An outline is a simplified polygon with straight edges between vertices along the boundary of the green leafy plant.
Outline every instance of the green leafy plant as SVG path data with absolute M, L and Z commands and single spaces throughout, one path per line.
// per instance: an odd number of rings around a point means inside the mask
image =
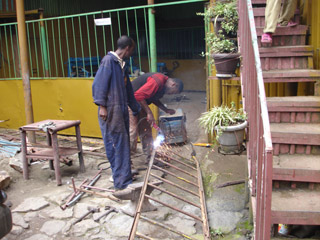
M 209 21 L 212 20 L 215 24 L 218 18 L 222 18 L 221 25 L 222 29 L 228 34 L 230 33 L 233 34 L 237 34 L 238 24 L 239 17 L 238 19 L 237 4 L 237 0 L 228 0 L 230 1 L 217 2 L 213 5 L 208 8 L 204 13 L 197 13 L 197 15 L 203 15 L 205 19 Z
M 236 110 L 235 105 L 232 101 L 231 106 L 232 107 L 224 106 L 215 107 L 208 111 L 204 113 L 202 113 L 201 117 L 198 119 L 199 121 L 200 126 L 204 127 L 207 134 L 208 133 L 212 133 L 216 130 L 216 139 L 218 139 L 221 135 L 224 127 L 229 126 L 235 125 L 243 122 L 247 119 L 247 115 L 243 111 L 243 109 Z
M 207 43 L 210 49 L 210 52 L 211 54 L 216 53 L 235 53 L 237 52 L 237 48 L 236 41 L 229 39 L 225 38 L 225 36 L 221 34 L 216 35 L 215 33 L 209 32 L 208 31 L 206 38 Z
M 218 237 L 221 238 L 219 237 L 224 237 L 224 235 L 220 228 L 218 229 L 216 229 L 210 228 L 210 237 L 212 240 L 216 238 L 214 237 Z

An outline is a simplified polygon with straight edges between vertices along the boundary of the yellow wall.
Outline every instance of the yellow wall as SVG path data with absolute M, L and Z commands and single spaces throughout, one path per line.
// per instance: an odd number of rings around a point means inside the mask
M 32 96 L 35 122 L 48 119 L 81 120 L 81 134 L 84 136 L 101 137 L 97 116 L 97 108 L 93 102 L 91 95 L 91 86 L 94 79 L 74 78 L 70 79 L 37 80 L 31 80 Z M 8 80 L 6 81 L 0 81 L 0 87 L 1 91 L 0 98 L 0 120 L 4 120 L 9 119 L 9 121 L 0 124 L 1 127 L 16 129 L 25 124 L 24 100 L 23 95 L 23 88 L 21 80 Z M 64 132 L 67 134 L 74 134 L 74 129 Z

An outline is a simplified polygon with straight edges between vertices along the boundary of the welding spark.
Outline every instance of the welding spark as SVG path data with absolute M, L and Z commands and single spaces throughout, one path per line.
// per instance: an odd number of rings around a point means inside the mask
M 163 135 L 161 134 L 159 134 L 153 144 L 154 145 L 154 149 L 155 148 L 159 147 L 164 140 L 165 139 Z

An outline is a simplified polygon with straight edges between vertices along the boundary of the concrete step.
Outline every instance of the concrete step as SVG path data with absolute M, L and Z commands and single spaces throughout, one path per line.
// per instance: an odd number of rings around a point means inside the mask
M 306 69 L 292 69 L 284 70 L 280 69 L 282 70 L 277 70 L 263 71 L 263 75 L 264 81 L 265 83 L 278 82 L 313 82 L 319 80 L 320 80 L 320 70 Z
M 320 183 L 320 155 L 315 155 L 295 154 L 289 155 L 291 154 L 282 154 L 284 155 L 274 156 L 273 159 L 273 180 L 287 181 L 304 182 L 316 183 Z
M 264 7 L 260 7 L 258 8 L 253 8 L 254 17 L 255 21 L 256 27 L 264 27 L 265 25 L 265 9 Z M 300 11 L 297 9 L 294 16 L 293 21 L 299 24 L 300 24 Z
M 272 202 L 271 211 L 272 224 L 290 224 L 313 225 L 320 225 L 320 192 L 306 189 L 274 189 L 272 192 Z
M 306 36 L 308 28 L 308 26 L 304 25 L 296 25 L 298 26 L 290 27 L 277 27 L 275 32 L 273 35 L 273 40 L 272 44 L 263 44 L 263 46 L 286 46 L 305 45 L 306 43 Z M 261 36 L 263 33 L 263 27 L 256 27 L 257 34 L 258 38 L 258 44 L 260 48 L 261 46 Z
M 267 98 L 267 103 L 269 115 L 269 121 L 272 123 L 320 123 L 320 96 L 294 96 L 292 97 L 271 97 Z
M 307 123 L 272 123 L 270 124 L 273 147 L 273 152 L 274 156 L 278 156 L 280 154 L 312 154 L 319 154 L 320 146 L 320 123 L 314 123 L 313 124 Z
M 293 46 L 287 47 L 289 46 L 273 47 L 263 47 L 259 49 L 262 69 L 263 70 L 289 69 L 313 69 L 313 48 L 310 46 L 304 46 L 297 45 L 299 46 Z

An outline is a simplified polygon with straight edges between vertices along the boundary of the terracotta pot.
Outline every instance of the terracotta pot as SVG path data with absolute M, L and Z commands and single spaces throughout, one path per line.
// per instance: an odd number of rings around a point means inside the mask
M 214 60 L 218 78 L 219 76 L 220 75 L 234 75 L 235 73 L 235 71 L 238 66 L 240 59 L 239 60 L 240 54 L 241 53 L 221 53 L 217 54 L 213 54 L 211 55 Z

